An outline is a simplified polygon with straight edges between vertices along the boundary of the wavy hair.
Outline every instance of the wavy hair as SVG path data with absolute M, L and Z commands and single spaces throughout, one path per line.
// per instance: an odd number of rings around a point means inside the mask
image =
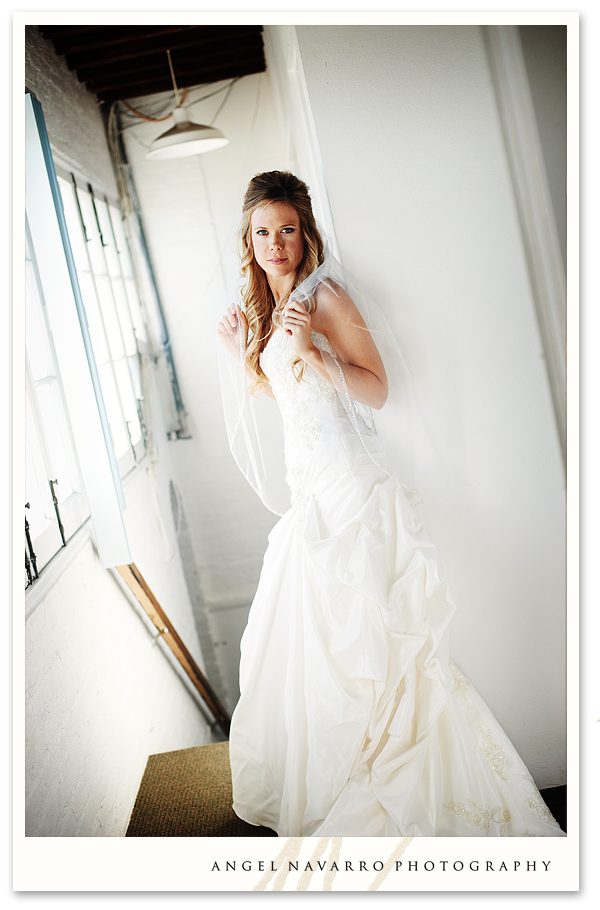
M 241 292 L 249 328 L 249 335 L 246 351 L 246 362 L 258 378 L 251 384 L 251 392 L 255 393 L 268 381 L 260 366 L 260 356 L 280 319 L 281 312 L 292 292 L 324 261 L 323 242 L 316 225 L 308 188 L 304 182 L 288 172 L 272 171 L 256 175 L 250 182 L 244 198 L 241 223 L 238 232 L 238 253 L 245 284 Z M 304 245 L 303 257 L 297 269 L 294 283 L 289 293 L 276 305 L 264 271 L 255 260 L 252 242 L 251 217 L 256 209 L 272 202 L 281 202 L 291 204 L 298 214 Z M 305 364 L 299 357 L 293 364 L 297 380 L 301 378 Z M 316 304 L 312 298 L 303 303 L 309 313 L 314 311 Z

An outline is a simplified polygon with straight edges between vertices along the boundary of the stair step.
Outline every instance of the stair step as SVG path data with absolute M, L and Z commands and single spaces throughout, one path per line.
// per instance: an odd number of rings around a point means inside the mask
M 232 790 L 228 742 L 150 755 L 140 786 L 126 834 L 127 837 L 260 837 L 277 836 L 272 830 L 247 824 L 236 816 L 232 808 Z

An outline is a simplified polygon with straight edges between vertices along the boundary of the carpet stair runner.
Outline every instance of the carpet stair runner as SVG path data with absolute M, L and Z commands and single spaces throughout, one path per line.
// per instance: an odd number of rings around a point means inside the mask
M 274 837 L 276 833 L 267 828 L 252 826 L 237 818 L 232 808 L 232 789 L 228 742 L 214 744 L 151 755 L 148 760 L 126 833 L 127 837 Z

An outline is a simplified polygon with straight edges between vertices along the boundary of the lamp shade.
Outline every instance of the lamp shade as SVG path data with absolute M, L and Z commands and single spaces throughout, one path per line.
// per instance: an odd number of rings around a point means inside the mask
M 169 130 L 161 135 L 155 140 L 146 156 L 147 159 L 155 160 L 184 157 L 199 154 L 219 148 L 230 142 L 218 129 L 190 121 L 184 109 L 180 107 L 174 110 L 173 115 L 176 124 Z

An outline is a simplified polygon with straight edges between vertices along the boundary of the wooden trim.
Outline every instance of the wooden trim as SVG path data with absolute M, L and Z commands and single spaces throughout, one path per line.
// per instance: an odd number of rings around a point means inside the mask
M 132 563 L 127 565 L 116 566 L 117 570 L 131 591 L 161 634 L 164 640 L 186 672 L 225 735 L 229 737 L 230 718 L 211 686 L 171 623 L 168 617 L 153 594 L 136 565 Z

